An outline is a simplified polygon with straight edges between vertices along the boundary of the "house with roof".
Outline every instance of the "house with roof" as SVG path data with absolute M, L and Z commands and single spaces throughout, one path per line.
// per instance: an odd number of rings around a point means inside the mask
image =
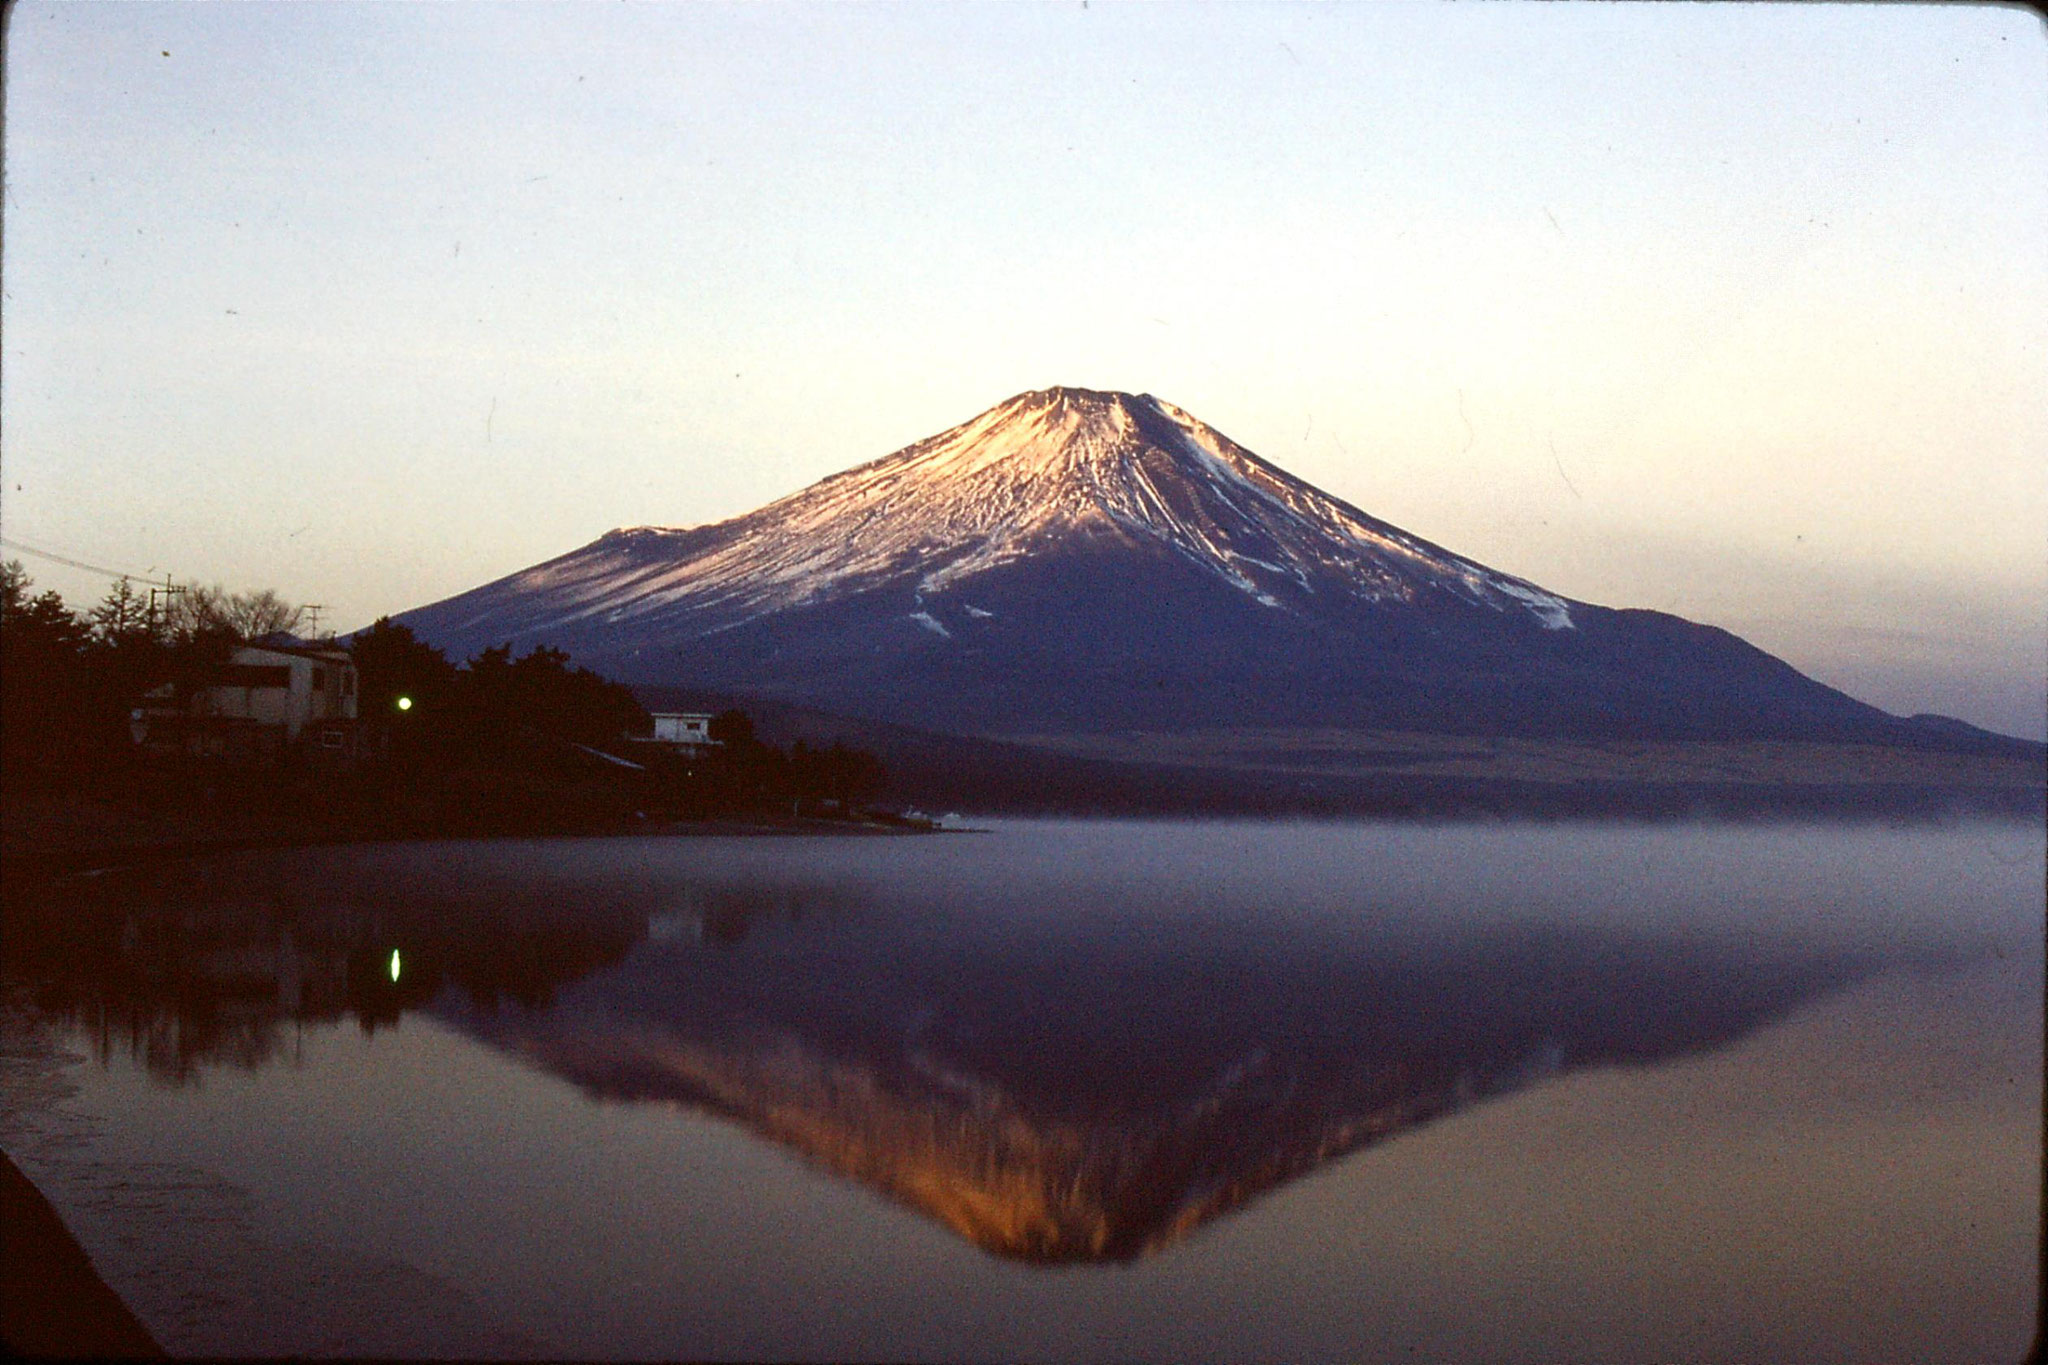
M 653 725 L 652 741 L 688 750 L 697 750 L 717 743 L 710 737 L 709 726 L 713 718 L 710 713 L 690 712 L 650 712 Z
M 357 698 L 357 672 L 349 652 L 330 643 L 305 641 L 281 632 L 232 649 L 225 661 L 198 680 L 182 686 L 168 683 L 148 693 L 131 715 L 131 733 L 136 742 L 157 753 L 258 764 L 278 762 L 287 754 L 301 753 L 317 761 L 350 762 L 363 755 Z

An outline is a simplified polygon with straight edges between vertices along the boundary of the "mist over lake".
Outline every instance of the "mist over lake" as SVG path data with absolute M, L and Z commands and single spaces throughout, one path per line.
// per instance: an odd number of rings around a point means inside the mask
M 2041 1099 L 2043 835 L 2025 824 L 1653 826 L 1016 821 L 982 834 L 920 838 L 608 839 L 399 844 L 233 855 L 70 879 L 9 910 L 2 1136 L 145 1326 L 173 1353 L 855 1359 L 2015 1359 L 2033 1332 Z

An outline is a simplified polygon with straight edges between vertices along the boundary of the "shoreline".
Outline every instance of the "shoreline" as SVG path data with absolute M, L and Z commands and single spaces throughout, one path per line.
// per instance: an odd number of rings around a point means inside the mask
M 15 851 L 5 857 L 8 880 L 20 882 L 93 874 L 115 868 L 249 851 L 413 843 L 530 840 L 572 840 L 640 838 L 908 837 L 986 832 L 978 829 L 917 829 L 827 821 L 781 824 L 721 820 L 665 824 L 661 827 L 569 832 L 436 833 L 305 833 L 76 847 L 51 856 Z
M 701 820 L 652 820 L 577 829 L 514 829 L 466 831 L 265 820 L 230 811 L 182 818 L 162 812 L 110 809 L 87 798 L 57 798 L 8 804 L 0 848 L 7 892 L 59 877 L 86 875 L 112 868 L 258 850 L 469 840 L 648 838 L 900 837 L 969 832 L 891 819 L 852 820 L 817 817 L 724 818 Z

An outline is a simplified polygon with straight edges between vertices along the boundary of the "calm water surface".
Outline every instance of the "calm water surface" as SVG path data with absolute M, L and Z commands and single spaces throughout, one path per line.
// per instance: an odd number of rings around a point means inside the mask
M 46 1191 L 115 1287 L 172 1352 L 964 1360 L 2014 1360 L 2034 1335 L 2041 1143 L 2043 834 L 2027 827 L 1514 827 L 1029 822 L 937 839 L 658 839 L 423 844 L 243 855 L 74 880 L 8 912 L 0 1143 Z

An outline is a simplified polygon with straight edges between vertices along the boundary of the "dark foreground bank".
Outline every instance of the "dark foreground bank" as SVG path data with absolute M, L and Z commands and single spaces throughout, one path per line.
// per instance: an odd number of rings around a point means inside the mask
M 580 821 L 449 825 L 295 812 L 288 803 L 140 803 L 115 797 L 7 793 L 0 816 L 0 859 L 9 893 L 51 877 L 115 866 L 245 850 L 448 838 L 661 836 L 670 837 L 884 836 L 943 832 L 932 820 L 886 812 L 850 812 L 833 816 L 773 815 L 685 820 L 599 814 Z
M 0 1153 L 0 1351 L 16 1359 L 121 1359 L 162 1358 L 165 1353 L 98 1273 L 49 1203 L 4 1153 Z

